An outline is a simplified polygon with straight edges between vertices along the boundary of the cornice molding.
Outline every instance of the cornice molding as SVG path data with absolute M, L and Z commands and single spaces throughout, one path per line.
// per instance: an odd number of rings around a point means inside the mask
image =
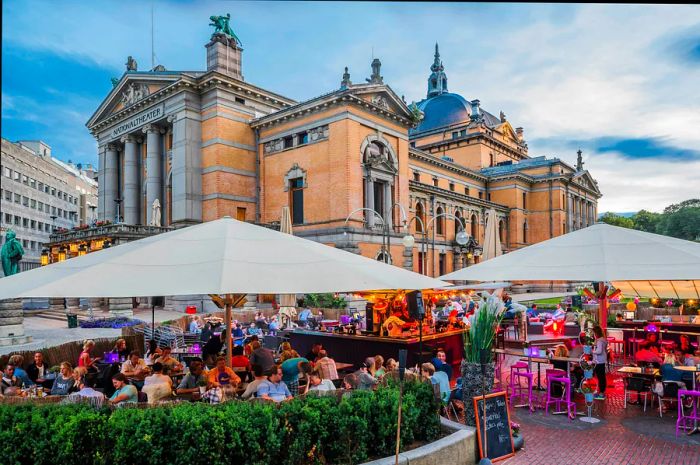
M 419 151 L 412 147 L 409 151 L 409 159 L 413 159 L 424 162 L 473 179 L 485 183 L 491 178 L 480 174 L 467 168 L 453 163 L 447 162 L 431 154 Z
M 498 212 L 509 214 L 511 208 L 507 206 L 469 196 L 456 192 L 444 189 L 419 182 L 411 180 L 409 180 L 409 188 L 411 192 L 420 192 L 438 195 L 445 198 L 476 206 L 487 208 L 493 208 Z

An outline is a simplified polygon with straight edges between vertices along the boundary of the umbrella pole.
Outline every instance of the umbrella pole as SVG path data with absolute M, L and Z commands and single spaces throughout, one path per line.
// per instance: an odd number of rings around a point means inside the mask
M 230 294 L 226 294 L 225 303 L 226 334 L 226 343 L 227 351 L 226 362 L 226 366 L 231 367 L 232 351 L 232 310 L 233 296 Z

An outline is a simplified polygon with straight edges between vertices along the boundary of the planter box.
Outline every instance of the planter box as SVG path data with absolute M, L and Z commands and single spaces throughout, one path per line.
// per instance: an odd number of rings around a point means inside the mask
M 400 453 L 397 462 L 402 465 L 434 465 L 439 464 L 462 465 L 472 465 L 478 461 L 478 447 L 476 441 L 476 432 L 475 428 L 456 423 L 441 417 L 441 427 L 452 433 L 434 442 L 412 450 Z M 392 456 L 365 463 L 364 465 L 395 465 L 395 456 Z

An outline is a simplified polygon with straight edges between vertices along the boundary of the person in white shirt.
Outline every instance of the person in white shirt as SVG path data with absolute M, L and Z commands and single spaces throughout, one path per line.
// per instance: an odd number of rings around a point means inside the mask
M 267 379 L 264 373 L 263 369 L 261 365 L 253 364 L 252 369 L 255 379 L 247 385 L 245 391 L 241 395 L 241 399 L 248 399 L 256 395 L 257 391 L 259 385 Z
M 320 391 L 322 392 L 335 391 L 336 389 L 333 383 L 330 379 L 322 379 L 321 374 L 317 368 L 310 373 L 309 378 L 310 385 L 309 387 L 309 391 Z
M 71 394 L 61 402 L 65 403 L 89 402 L 95 408 L 101 408 L 105 402 L 106 398 L 104 394 L 94 389 L 95 379 L 94 377 L 89 377 L 82 376 L 78 382 L 79 391 Z
M 322 379 L 330 379 L 330 380 L 339 378 L 335 361 L 329 357 L 327 352 L 325 349 L 321 349 L 318 353 L 318 360 L 315 365 L 316 369 L 320 372 Z
M 148 403 L 151 404 L 163 399 L 170 397 L 172 394 L 172 379 L 163 373 L 164 366 L 158 362 L 157 362 L 152 366 L 153 374 L 145 378 L 142 390 L 148 397 Z

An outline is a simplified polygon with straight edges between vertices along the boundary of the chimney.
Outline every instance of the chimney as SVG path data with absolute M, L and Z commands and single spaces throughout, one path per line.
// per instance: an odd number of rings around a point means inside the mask
M 472 121 L 476 121 L 481 120 L 482 116 L 480 110 L 480 101 L 477 99 L 470 102 L 471 106 L 471 113 L 470 118 Z
M 518 141 L 522 143 L 524 139 L 524 131 L 522 127 L 518 127 L 517 129 L 516 127 L 516 133 L 518 140 Z
M 211 38 L 210 42 L 205 45 L 207 52 L 207 71 L 215 71 L 232 77 L 240 80 L 244 80 L 242 73 L 242 49 L 235 38 L 226 35 L 221 33 L 215 33 Z

